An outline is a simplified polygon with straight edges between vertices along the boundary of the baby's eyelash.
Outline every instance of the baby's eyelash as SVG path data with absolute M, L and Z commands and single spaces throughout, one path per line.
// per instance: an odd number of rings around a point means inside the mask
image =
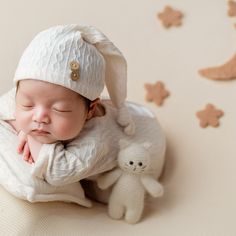
M 32 108 L 34 106 L 30 105 L 22 105 L 23 107 L 28 108 Z
M 70 110 L 58 110 L 54 108 L 53 110 L 57 112 L 73 112 Z

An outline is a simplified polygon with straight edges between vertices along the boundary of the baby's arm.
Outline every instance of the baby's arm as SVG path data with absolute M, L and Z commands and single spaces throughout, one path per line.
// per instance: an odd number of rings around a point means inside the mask
M 38 159 L 32 167 L 32 175 L 45 180 L 50 184 L 56 186 L 60 186 L 76 182 L 89 176 L 94 175 L 99 173 L 99 163 L 105 161 L 102 160 L 108 151 L 106 146 L 102 143 L 94 141 L 94 138 L 91 138 L 81 141 L 78 139 L 73 141 L 66 147 L 60 142 L 55 143 L 51 144 L 43 144 L 39 154 Z

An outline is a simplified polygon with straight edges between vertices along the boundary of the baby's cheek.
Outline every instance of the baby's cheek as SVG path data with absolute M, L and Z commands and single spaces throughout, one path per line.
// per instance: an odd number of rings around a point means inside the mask
M 75 127 L 72 122 L 60 122 L 56 124 L 55 123 L 55 127 L 57 132 L 56 132 L 59 139 L 68 139 L 73 138 L 74 134 L 76 133 L 76 131 Z
M 25 114 L 19 113 L 21 112 L 16 112 L 15 114 L 17 126 L 19 127 L 19 129 L 26 131 L 30 126 L 30 121 L 29 117 Z
M 85 117 L 77 114 L 71 114 L 70 116 L 66 117 L 55 117 L 52 121 L 54 133 L 57 137 L 58 139 L 65 140 L 75 138 L 80 132 L 84 125 L 85 121 Z

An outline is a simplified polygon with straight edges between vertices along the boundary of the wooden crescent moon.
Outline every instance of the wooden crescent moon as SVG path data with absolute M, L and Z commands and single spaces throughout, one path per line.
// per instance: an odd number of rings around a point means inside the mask
M 224 64 L 219 66 L 206 68 L 199 70 L 199 74 L 209 79 L 216 80 L 229 80 L 236 79 L 236 53 L 231 59 Z

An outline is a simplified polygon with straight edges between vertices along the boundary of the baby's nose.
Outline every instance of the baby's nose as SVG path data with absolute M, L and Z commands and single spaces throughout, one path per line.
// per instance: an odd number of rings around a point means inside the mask
M 42 108 L 37 108 L 39 109 L 36 109 L 33 117 L 33 121 L 37 122 L 38 123 L 48 123 L 50 122 L 50 118 L 47 110 Z

